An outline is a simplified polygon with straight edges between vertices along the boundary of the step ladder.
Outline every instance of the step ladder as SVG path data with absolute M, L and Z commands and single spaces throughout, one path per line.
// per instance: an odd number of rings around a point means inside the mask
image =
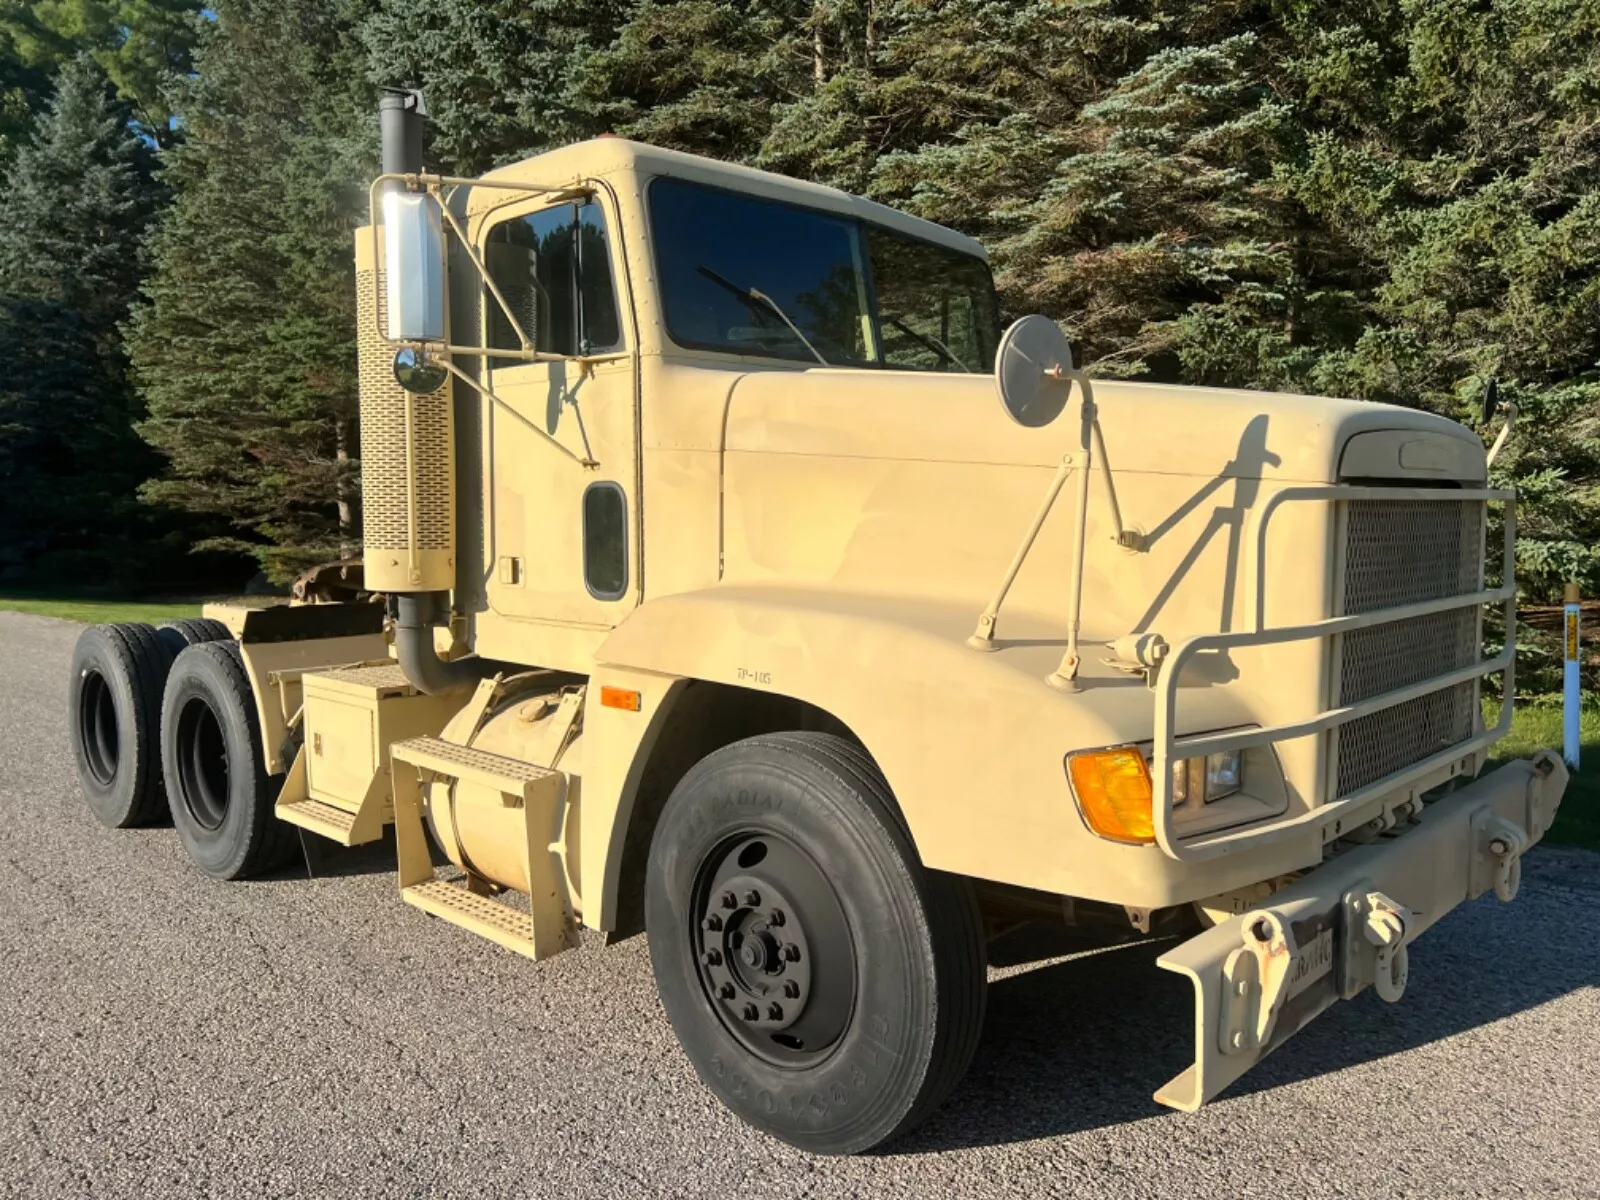
M 277 818 L 345 846 L 374 842 L 382 838 L 387 815 L 383 807 L 375 803 L 364 803 L 354 811 L 311 798 L 308 794 L 306 749 L 302 747 L 296 755 L 281 790 L 273 812 Z
M 275 814 L 278 818 L 346 846 L 377 839 L 377 836 L 363 836 L 356 833 L 359 815 L 316 800 L 305 799 L 276 805 Z
M 577 926 L 566 882 L 562 828 L 565 818 L 567 779 L 562 772 L 433 737 L 419 737 L 396 743 L 390 748 L 394 787 L 394 813 L 401 896 L 407 903 L 464 928 L 537 961 L 578 945 Z M 523 810 L 527 835 L 527 873 L 530 883 L 529 912 L 525 913 L 457 883 L 436 879 L 423 828 L 423 783 L 450 780 L 470 782 L 498 792 L 504 805 Z

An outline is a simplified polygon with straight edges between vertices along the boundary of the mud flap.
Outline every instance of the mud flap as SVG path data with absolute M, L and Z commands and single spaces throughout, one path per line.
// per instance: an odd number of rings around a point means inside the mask
M 1515 897 L 1520 877 L 1520 855 L 1549 829 L 1569 777 L 1556 755 L 1543 751 L 1537 758 L 1512 763 L 1426 808 L 1419 821 L 1377 841 L 1342 853 L 1271 897 L 1271 902 L 1215 926 L 1160 957 L 1157 965 L 1190 978 L 1195 990 L 1195 1059 L 1191 1066 L 1156 1092 L 1156 1101 L 1186 1112 L 1199 1108 L 1340 999 L 1351 998 L 1370 985 L 1391 1003 L 1403 997 L 1410 974 L 1410 944 L 1456 905 L 1492 889 L 1505 902 Z

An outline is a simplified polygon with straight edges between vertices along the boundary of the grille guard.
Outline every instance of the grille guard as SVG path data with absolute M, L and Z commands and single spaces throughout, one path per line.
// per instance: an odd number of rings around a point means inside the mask
M 1375 799 L 1497 741 L 1508 732 L 1513 711 L 1515 640 L 1515 490 L 1506 489 L 1450 489 L 1332 485 L 1285 487 L 1269 497 L 1254 514 L 1251 547 L 1254 628 L 1248 631 L 1199 634 L 1173 644 L 1154 683 L 1155 711 L 1152 766 L 1153 822 L 1155 841 L 1168 857 L 1183 862 L 1203 861 L 1292 837 L 1337 821 Z M 1313 501 L 1336 502 L 1357 500 L 1476 501 L 1505 504 L 1502 587 L 1291 626 L 1265 626 L 1265 558 L 1268 521 L 1283 503 Z M 1204 735 L 1176 736 L 1178 684 L 1185 664 L 1199 653 L 1328 638 L 1351 631 L 1437 613 L 1495 603 L 1505 604 L 1506 648 L 1497 657 L 1356 702 L 1326 709 L 1311 718 L 1289 723 Z M 1344 796 L 1301 813 L 1262 822 L 1245 828 L 1182 839 L 1175 825 L 1172 761 L 1315 735 L 1419 697 L 1503 671 L 1505 703 L 1495 726 Z

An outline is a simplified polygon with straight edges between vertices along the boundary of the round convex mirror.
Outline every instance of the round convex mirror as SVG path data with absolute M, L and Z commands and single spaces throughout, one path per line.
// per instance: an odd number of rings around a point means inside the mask
M 412 347 L 404 347 L 396 352 L 393 362 L 394 377 L 402 388 L 415 394 L 430 394 L 439 390 L 447 379 L 448 373 L 443 365 L 424 353 Z
M 1053 320 L 1041 315 L 1031 315 L 1017 320 L 1002 336 L 996 356 L 996 385 L 1002 403 L 1009 416 L 1019 424 L 1031 428 L 1043 427 L 1054 421 L 1064 410 L 1072 386 L 1066 375 L 1074 369 L 1069 340 Z

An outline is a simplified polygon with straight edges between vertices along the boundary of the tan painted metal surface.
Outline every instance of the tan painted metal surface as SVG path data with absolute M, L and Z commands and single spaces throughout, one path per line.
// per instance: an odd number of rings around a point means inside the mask
M 1228 919 L 1163 955 L 1158 965 L 1190 978 L 1196 991 L 1195 1063 L 1155 1093 L 1160 1102 L 1188 1111 L 1198 1108 L 1339 999 L 1350 999 L 1370 984 L 1389 1003 L 1402 999 L 1411 966 L 1408 946 L 1457 905 L 1493 890 L 1502 902 L 1514 899 L 1521 876 L 1521 855 L 1547 831 L 1567 781 L 1567 771 L 1557 755 L 1546 751 L 1536 760 L 1509 764 L 1426 809 L 1411 823 L 1368 845 L 1343 854 L 1248 911 Z
M 392 818 L 392 776 L 387 748 L 396 741 L 438 733 L 460 705 L 460 696 L 430 696 L 418 692 L 386 658 L 380 663 L 309 672 L 299 677 L 304 698 L 302 744 L 277 803 L 277 816 L 347 845 L 376 840 Z
M 370 587 L 455 592 L 453 626 L 480 657 L 582 677 L 583 690 L 514 704 L 497 681 L 449 699 L 457 716 L 442 736 L 393 747 L 402 891 L 408 901 L 537 958 L 568 946 L 574 920 L 610 930 L 619 919 L 624 851 L 651 757 L 693 683 L 785 697 L 848 727 L 883 768 L 925 865 L 970 876 L 1144 910 L 1196 902 L 1224 923 L 1182 948 L 1207 972 L 1282 998 L 1313 968 L 1300 950 L 1225 963 L 1213 956 L 1268 888 L 1268 945 L 1283 896 L 1344 897 L 1348 864 L 1372 862 L 1373 886 L 1350 901 L 1350 928 L 1371 929 L 1392 989 L 1411 907 L 1471 891 L 1443 861 L 1477 819 L 1476 801 L 1422 808 L 1428 788 L 1476 772 L 1510 716 L 1484 729 L 1477 680 L 1511 663 L 1481 658 L 1481 605 L 1511 600 L 1484 584 L 1486 509 L 1511 497 L 1486 490 L 1483 444 L 1460 425 L 1413 409 L 1347 400 L 1109 381 L 1093 384 L 1094 423 L 1081 378 L 1056 370 L 1065 414 L 1041 429 L 1008 418 L 991 376 L 836 368 L 680 347 L 668 336 L 645 192 L 652 178 L 676 177 L 866 221 L 980 257 L 970 239 L 826 188 L 607 138 L 496 170 L 485 186 L 415 177 L 414 186 L 449 190 L 450 221 L 474 264 L 486 262 L 494 228 L 584 196 L 601 224 L 622 334 L 618 348 L 564 361 L 535 349 L 485 359 L 489 315 L 507 301 L 498 287 L 478 307 L 478 329 L 450 328 L 442 353 L 481 364 L 432 396 L 413 397 L 392 383 L 374 234 L 358 235 Z M 1145 778 L 1148 832 L 1117 839 L 1092 832 L 1066 766 L 1069 755 L 1130 746 Z M 599 482 L 623 495 L 627 586 L 607 597 L 585 584 L 585 491 Z M 482 544 L 458 546 L 454 406 L 475 416 Z M 1222 800 L 1179 800 L 1180 758 L 1239 751 L 1242 781 Z M 425 820 L 467 878 L 467 891 L 435 882 L 421 841 Z M 1231 1031 L 1266 1046 L 1274 1036 L 1271 1004 L 1229 1018 Z M 1526 763 L 1467 790 L 1501 813 Z M 1203 1100 L 1229 1073 L 1199 1054 L 1202 1079 L 1172 1092 Z M 1320 864 L 1331 850 L 1404 828 L 1421 814 L 1424 828 Z M 1422 862 L 1437 886 L 1425 895 L 1389 878 Z M 1539 783 L 1540 822 L 1559 800 L 1564 773 Z M 531 895 L 527 915 L 488 898 L 497 886 Z M 600 703 L 610 687 L 633 697 L 621 708 Z M 455 580 L 461 562 L 480 563 L 481 578 Z

